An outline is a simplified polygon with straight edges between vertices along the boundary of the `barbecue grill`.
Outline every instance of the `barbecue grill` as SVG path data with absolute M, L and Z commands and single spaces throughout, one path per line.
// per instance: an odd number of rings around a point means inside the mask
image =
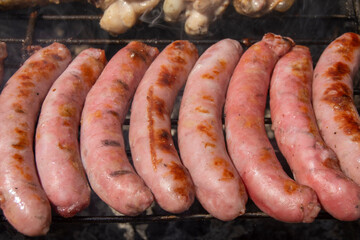
M 134 39 L 162 49 L 171 42 L 178 39 L 188 39 L 196 45 L 200 54 L 212 44 L 224 38 L 231 38 L 239 40 L 244 48 L 261 39 L 264 33 L 271 32 L 290 37 L 298 44 L 309 46 L 315 64 L 323 50 L 330 42 L 343 33 L 350 31 L 360 33 L 360 2 L 356 0 L 325 0 L 319 1 L 297 0 L 290 10 L 285 13 L 272 13 L 260 18 L 250 18 L 237 14 L 231 5 L 229 6 L 222 18 L 212 24 L 207 35 L 200 37 L 190 37 L 185 34 L 182 23 L 171 24 L 164 22 L 160 6 L 142 16 L 141 22 L 124 34 L 113 37 L 99 27 L 102 11 L 84 2 L 78 2 L 27 9 L 0 12 L 0 41 L 6 42 L 8 47 L 8 57 L 5 62 L 5 71 L 4 82 L 14 73 L 30 54 L 34 45 L 46 46 L 56 41 L 65 44 L 71 51 L 74 56 L 84 48 L 93 47 L 105 49 L 108 60 L 121 48 Z M 339 222 L 323 211 L 312 224 L 289 224 L 276 221 L 261 211 L 250 201 L 247 206 L 247 212 L 233 221 L 224 223 L 209 216 L 197 201 L 187 212 L 177 215 L 167 213 L 155 204 L 146 212 L 139 216 L 133 217 L 124 216 L 114 213 L 93 192 L 91 206 L 75 217 L 66 219 L 53 214 L 53 222 L 49 234 L 43 238 L 56 239 L 117 239 L 131 235 L 129 239 L 187 239 L 191 237 L 211 239 L 239 238 L 246 239 L 297 239 L 301 238 L 312 239 L 360 239 L 359 222 Z M 7 222 L 4 216 L 0 214 L 0 239 L 19 238 L 26 238 L 15 231 Z M 289 168 L 277 147 L 271 130 L 271 123 L 268 106 L 265 121 L 269 136 L 277 154 L 286 171 L 291 175 Z M 172 117 L 172 133 L 176 144 L 176 134 L 178 114 L 182 92 L 178 97 Z M 125 141 L 128 145 L 129 115 L 124 122 Z M 360 91 L 359 85 L 359 73 L 355 80 L 355 99 L 359 99 Z M 130 149 L 127 144 L 127 152 L 130 158 Z

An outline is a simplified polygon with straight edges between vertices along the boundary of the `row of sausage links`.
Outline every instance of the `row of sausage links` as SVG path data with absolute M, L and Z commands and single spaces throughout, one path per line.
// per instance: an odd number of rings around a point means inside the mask
M 339 164 L 335 153 L 323 141 L 318 129 L 311 103 L 311 88 L 313 72 L 310 51 L 304 46 L 294 46 L 293 40 L 269 33 L 245 52 L 236 40 L 225 39 L 211 46 L 199 59 L 196 47 L 187 41 L 174 41 L 159 54 L 157 49 L 138 42 L 132 42 L 122 49 L 106 64 L 104 51 L 97 49 L 86 49 L 70 63 L 71 55 L 64 45 L 56 43 L 40 50 L 30 57 L 8 82 L 0 97 L 0 135 L 0 152 L 3 157 L 0 163 L 0 185 L 1 207 L 8 220 L 18 231 L 30 236 L 45 234 L 49 228 L 51 220 L 50 203 L 61 216 L 71 217 L 89 205 L 90 189 L 86 178 L 86 174 L 91 187 L 102 200 L 121 213 L 128 215 L 138 215 L 151 205 L 154 199 L 164 210 L 174 213 L 184 212 L 192 205 L 195 195 L 206 210 L 218 219 L 231 220 L 244 213 L 248 194 L 259 208 L 276 219 L 288 222 L 311 222 L 316 218 L 321 206 L 339 220 L 354 220 L 360 217 L 360 187 L 344 174 L 341 169 L 355 181 L 360 182 L 344 168 L 342 158 Z M 314 85 L 325 86 L 324 80 L 331 82 L 321 96 L 315 97 L 323 87 L 314 87 L 314 107 L 326 105 L 336 116 L 324 119 L 331 124 L 339 123 L 337 130 L 354 142 L 358 141 L 355 121 L 358 117 L 352 101 L 352 78 L 360 62 L 360 36 L 348 32 L 337 39 L 324 51 L 315 70 Z M 280 149 L 288 161 L 297 182 L 291 179 L 283 170 L 266 135 L 264 124 L 264 114 L 267 90 L 271 81 L 270 104 L 275 134 Z M 187 80 L 178 121 L 178 135 L 181 160 L 174 146 L 171 134 L 170 116 L 176 96 Z M 133 96 L 129 138 L 135 171 L 126 156 L 122 131 L 122 124 Z M 229 155 L 226 150 L 221 120 L 224 103 L 226 139 Z M 40 107 L 41 111 L 35 137 L 35 167 L 33 147 L 33 138 Z M 343 125 L 351 113 L 353 117 L 349 122 L 354 130 L 349 133 L 349 128 Z M 341 55 L 333 57 L 335 63 L 327 61 L 330 54 Z M 321 123 L 321 113 L 319 109 L 320 129 L 330 127 Z M 81 117 L 81 121 L 80 146 L 77 137 Z

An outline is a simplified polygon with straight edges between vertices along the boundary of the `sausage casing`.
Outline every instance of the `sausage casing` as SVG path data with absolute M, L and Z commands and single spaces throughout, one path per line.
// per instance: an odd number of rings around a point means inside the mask
M 360 120 L 353 98 L 353 79 L 360 65 L 360 35 L 353 33 L 345 33 L 334 41 L 325 49 L 315 67 L 314 71 L 313 88 L 313 104 L 316 118 L 322 136 L 327 144 L 337 155 L 342 171 L 355 182 L 360 185 Z
M 20 232 L 26 235 L 32 236 L 45 234 L 48 231 L 51 220 L 51 209 L 46 195 L 39 182 L 34 163 L 33 140 L 36 122 L 41 104 L 52 84 L 56 79 L 64 70 L 71 60 L 71 55 L 68 49 L 63 45 L 58 43 L 54 43 L 49 46 L 41 49 L 29 58 L 23 65 L 8 81 L 0 96 L 0 154 L 1 158 L 0 165 L 0 197 L 1 207 L 8 221 Z
M 216 218 L 223 220 L 231 220 L 245 212 L 245 207 L 247 200 L 247 195 L 244 185 L 227 152 L 224 138 L 222 120 L 222 112 L 225 101 L 225 96 L 229 80 L 236 65 L 243 51 L 241 46 L 237 41 L 229 39 L 225 39 L 213 45 L 202 54 L 189 75 L 185 88 L 181 103 L 178 126 L 178 140 L 181 158 L 185 166 L 189 171 L 194 182 L 197 198 L 205 209 Z
M 158 54 L 158 50 L 154 48 L 139 42 L 131 42 L 112 57 L 97 81 L 87 96 L 82 115 L 81 137 L 80 135 L 82 159 L 90 184 L 97 195 L 114 209 L 126 215 L 137 215 L 144 211 L 153 201 L 153 196 L 150 190 L 146 186 L 143 181 L 136 173 L 128 159 L 125 150 L 125 145 L 122 130 L 122 125 L 128 111 L 131 99 L 143 75 L 153 60 Z
M 87 93 L 95 82 L 106 64 L 106 59 L 104 51 L 100 49 L 89 48 L 81 52 L 71 63 L 52 86 L 43 103 L 36 131 L 35 148 L 35 157 L 40 181 L 52 205 L 59 214 L 64 217 L 71 217 L 89 205 L 90 201 L 90 190 L 83 167 L 81 162 L 78 136 L 80 121 L 80 116 Z
M 187 170 L 182 164 L 173 143 L 171 132 L 171 124 L 170 117 L 177 93 L 185 83 L 190 71 L 198 57 L 197 49 L 193 44 L 187 41 L 175 41 L 167 46 L 154 61 L 146 72 L 136 91 L 132 105 L 130 120 L 129 138 L 132 156 L 135 168 L 152 192 L 156 200 L 161 207 L 168 212 L 177 213 L 187 210 L 193 202 L 195 196 L 193 183 Z
M 320 209 L 315 192 L 308 187 L 298 184 L 285 173 L 280 163 L 276 157 L 274 150 L 266 134 L 264 123 L 264 115 L 267 94 L 271 73 L 278 59 L 290 50 L 293 44 L 292 40 L 271 34 L 266 34 L 261 41 L 250 47 L 242 56 L 239 63 L 236 68 L 230 81 L 225 106 L 225 119 L 226 137 L 229 153 L 244 182 L 250 196 L 256 205 L 262 210 L 276 219 L 287 222 L 312 222 L 317 215 Z
M 311 95 L 313 71 L 311 56 L 308 48 L 303 46 L 295 46 L 290 52 L 280 59 L 275 68 L 272 76 L 270 88 L 270 104 L 272 124 L 277 142 L 280 149 L 289 164 L 295 178 L 300 183 L 310 187 L 315 190 L 321 204 L 326 211 L 336 218 L 343 220 L 354 220 L 360 217 L 360 211 L 359 207 L 360 199 L 360 187 L 358 186 L 341 172 L 337 158 L 335 154 L 325 143 L 321 137 L 318 129 L 311 101 Z

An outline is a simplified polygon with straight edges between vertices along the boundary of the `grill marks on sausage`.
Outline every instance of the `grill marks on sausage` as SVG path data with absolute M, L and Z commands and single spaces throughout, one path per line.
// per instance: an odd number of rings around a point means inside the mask
M 153 111 L 154 107 L 153 100 L 153 87 L 152 85 L 149 89 L 147 97 L 148 105 L 147 110 L 149 137 L 150 151 L 152 163 L 155 170 L 157 169 L 157 166 L 161 161 L 158 160 L 155 148 L 155 141 L 154 124 Z
M 29 170 L 29 167 L 25 166 L 23 166 L 24 162 L 24 157 L 20 154 L 16 153 L 12 155 L 12 157 L 15 161 L 14 160 L 14 165 L 13 165 L 26 180 L 30 182 L 31 181 L 33 180 L 32 175 L 26 172 Z
M 295 62 L 291 65 L 291 69 L 292 73 L 300 79 L 306 84 L 307 84 L 307 78 L 306 76 L 309 71 L 310 68 L 311 70 L 311 62 L 305 57 L 302 58 Z
M 12 104 L 12 106 L 15 112 L 18 113 L 25 113 L 25 112 L 22 105 L 18 102 L 16 102 Z
M 42 73 L 42 71 L 46 71 L 46 68 L 49 68 L 49 72 L 50 70 L 56 67 L 51 63 L 44 63 L 44 61 L 39 61 L 35 62 L 35 61 L 31 63 L 32 66 L 33 67 L 29 66 L 25 69 L 18 75 L 17 74 L 18 84 L 19 84 L 17 88 L 18 89 L 17 96 L 17 102 L 15 102 L 13 106 L 15 106 L 15 111 L 19 113 L 22 113 L 22 109 L 21 100 L 26 98 L 30 96 L 32 94 L 34 94 L 39 95 L 36 93 L 34 93 L 33 89 L 35 88 L 35 83 L 33 82 L 34 80 L 32 75 L 35 73 L 38 75 L 45 74 L 47 73 Z M 45 67 L 45 70 L 41 69 Z M 35 63 L 39 62 L 39 64 Z M 50 65 L 50 67 L 47 66 Z
M 120 79 L 115 82 L 120 86 L 121 86 L 121 91 L 125 91 L 123 90 L 128 91 L 129 91 L 129 85 L 125 82 Z
M 16 134 L 17 138 L 17 142 L 13 144 L 12 143 L 12 147 L 18 150 L 22 150 L 30 146 L 30 143 L 28 138 L 28 134 L 26 130 L 19 129 L 17 126 L 14 130 L 14 131 Z
M 70 156 L 66 159 L 69 160 L 70 160 L 70 162 L 75 169 L 80 172 L 82 172 L 81 166 L 79 164 L 80 160 L 78 158 L 77 149 L 75 143 L 69 143 L 71 144 L 64 142 L 58 142 L 58 148 L 68 153 L 69 155 Z
M 354 49 L 359 47 L 360 45 L 360 40 L 357 34 L 352 33 L 348 33 L 346 34 L 350 37 L 348 38 L 342 38 L 338 39 L 333 42 L 332 47 L 336 47 L 337 48 L 336 52 L 340 54 L 345 60 L 350 62 L 353 60 L 354 56 Z
M 116 93 L 123 98 L 129 90 L 129 86 L 126 82 L 121 79 L 117 79 L 119 80 L 114 81 L 112 85 L 111 83 L 110 90 Z
M 129 174 L 133 174 L 133 173 L 132 171 L 124 170 L 117 170 L 112 172 L 108 175 L 111 177 L 118 177 Z
M 148 115 L 148 126 L 149 132 L 150 150 L 153 166 L 155 170 L 157 166 L 163 160 L 157 158 L 156 149 L 158 149 L 166 153 L 173 154 L 177 154 L 175 149 L 172 143 L 172 138 L 170 133 L 165 129 L 155 129 L 154 123 L 154 119 L 153 114 L 156 114 L 159 118 L 164 119 L 164 112 L 165 104 L 163 100 L 155 96 L 153 92 L 153 87 L 150 87 L 147 98 L 148 102 L 148 107 L 147 111 Z
M 169 173 L 173 178 L 178 183 L 176 188 L 174 189 L 173 189 L 176 194 L 186 199 L 189 199 L 191 196 L 188 195 L 188 187 L 191 183 L 188 182 L 187 174 L 185 172 L 182 166 L 181 166 L 173 161 L 168 165 L 165 166 L 169 169 Z
M 119 147 L 121 147 L 121 145 L 118 141 L 107 139 L 103 140 L 101 142 L 103 146 Z
M 202 106 L 199 106 L 194 109 L 197 111 L 203 113 L 209 113 L 209 111 L 208 110 L 203 108 Z
M 194 50 L 195 49 L 190 48 L 188 44 L 184 41 L 179 40 L 172 43 L 172 44 L 168 46 L 169 52 L 184 53 L 188 55 L 192 55 Z
M 176 72 L 179 70 L 175 70 L 179 67 L 172 67 L 172 69 L 169 69 L 167 66 L 163 65 L 162 64 L 161 69 L 159 75 L 159 77 L 156 83 L 161 87 L 167 87 L 171 88 L 175 83 L 177 79 L 176 74 Z
M 204 146 L 205 144 L 205 148 L 209 147 L 214 148 L 216 147 L 216 145 L 212 143 L 208 142 L 205 142 Z
M 202 123 L 197 125 L 197 130 L 206 135 L 213 141 L 215 141 L 217 140 L 216 135 L 215 131 L 214 133 L 213 125 L 207 121 L 203 121 Z
M 95 75 L 94 77 L 95 71 L 94 73 L 93 65 L 99 65 L 99 62 L 93 58 L 89 57 L 86 63 L 81 64 L 80 69 L 80 71 L 82 75 L 84 83 L 88 84 L 88 86 L 92 86 L 96 80 Z
M 177 81 L 177 73 L 183 71 L 185 65 L 187 64 L 185 56 L 192 56 L 196 52 L 197 52 L 196 48 L 189 47 L 185 42 L 181 41 L 176 41 L 167 48 L 167 59 L 173 64 L 161 65 L 160 68 L 159 77 L 156 82 L 157 85 L 161 87 L 167 87 L 171 88 Z
M 259 116 L 252 116 L 250 115 L 246 116 L 242 116 L 241 117 L 240 112 L 238 116 L 240 120 L 241 118 L 241 122 L 239 122 L 242 126 L 242 127 L 251 129 L 254 131 L 262 131 L 262 125 L 264 124 L 263 121 L 263 117 Z
M 357 116 L 356 109 L 354 108 L 352 96 L 352 90 L 344 83 L 340 81 L 340 77 L 345 73 L 343 72 L 338 73 L 333 81 L 325 91 L 322 100 L 333 107 L 334 113 L 334 120 L 340 124 L 340 127 L 346 135 L 352 136 L 352 141 L 360 143 L 360 124 L 356 116 Z
M 262 148 L 259 153 L 260 155 L 258 159 L 262 162 L 265 162 L 273 158 L 272 157 L 272 156 L 270 152 L 271 150 L 271 148 Z
M 310 96 L 309 89 L 305 87 L 300 87 L 302 88 L 299 88 L 297 95 L 299 101 L 305 104 L 307 104 L 310 100 Z
M 131 47 L 128 47 L 127 49 L 132 60 L 133 59 L 135 61 L 148 63 L 152 61 L 152 58 L 148 51 L 145 50 L 149 47 L 144 44 L 144 43 L 135 41 L 137 42 L 135 42 L 132 43 Z
M 318 133 L 318 131 L 317 127 L 315 123 L 311 118 L 311 114 L 313 114 L 309 109 L 308 107 L 304 105 L 305 106 L 301 106 L 300 111 L 304 114 L 304 118 L 306 118 L 308 125 L 307 130 L 308 128 L 308 133 L 315 137 L 317 137 Z M 324 142 L 322 141 L 319 143 L 322 145 L 324 145 Z
M 164 120 L 164 117 L 167 113 L 165 105 L 165 101 L 162 99 L 156 96 L 153 96 L 153 110 L 158 117 L 163 120 Z
M 322 161 L 322 165 L 326 167 L 327 168 L 341 171 L 338 159 L 336 157 L 332 158 L 329 157 L 325 159 L 323 163 Z
M 290 195 L 294 193 L 298 190 L 300 186 L 294 182 L 295 181 L 289 180 L 288 179 L 284 181 L 284 189 L 286 193 L 290 194 Z
M 43 49 L 42 55 L 50 57 L 54 60 L 55 64 L 57 64 L 57 62 L 62 61 L 66 58 L 66 55 L 64 54 L 60 54 L 57 49 L 52 49 L 46 48 L 48 49 Z M 45 58 L 47 57 L 43 57 Z
M 155 131 L 155 135 L 154 140 L 157 148 L 161 150 L 163 152 L 176 155 L 177 153 L 172 143 L 172 137 L 169 131 L 165 129 L 159 129 Z
M 151 158 L 154 170 L 156 170 L 158 166 L 163 160 L 158 158 L 156 150 L 160 150 L 164 153 L 177 155 L 177 152 L 172 142 L 172 137 L 170 133 L 167 129 L 155 129 L 154 122 L 154 114 L 160 118 L 164 120 L 165 108 L 165 102 L 160 98 L 154 95 L 154 90 L 152 85 L 149 89 L 147 97 L 148 105 L 147 111 L 150 149 Z M 174 180 L 177 181 L 177 187 L 173 191 L 180 196 L 184 198 L 189 198 L 187 188 L 190 184 L 187 179 L 187 175 L 182 167 L 178 164 L 172 161 L 171 164 L 163 164 L 169 170 L 167 174 L 173 177 Z
M 308 75 L 312 68 L 312 63 L 308 58 L 304 57 L 298 60 L 291 65 L 291 71 L 293 75 L 297 77 L 296 79 L 300 79 L 295 82 L 298 86 L 297 98 L 301 104 L 300 109 L 301 113 L 303 113 L 303 117 L 307 119 L 308 126 L 307 128 L 309 133 L 314 136 L 317 134 L 317 128 L 314 122 L 312 121 L 311 116 L 313 114 L 307 106 L 311 106 L 311 94 L 309 88 L 309 79 L 312 79 Z M 296 46 L 299 48 L 300 46 Z
M 158 164 L 162 162 L 162 159 L 157 159 L 156 149 L 159 149 L 165 153 L 176 154 L 176 151 L 172 143 L 171 134 L 165 129 L 155 129 L 154 122 L 154 114 L 160 118 L 160 119 L 164 119 L 164 114 L 166 113 L 164 100 L 154 95 L 153 87 L 152 85 L 149 89 L 147 97 L 148 105 L 147 111 L 149 135 L 150 147 L 150 152 L 154 169 L 156 170 Z
M 349 74 L 350 73 L 350 69 L 348 65 L 342 62 L 336 62 L 333 66 L 329 67 L 329 69 L 323 74 L 324 76 L 329 78 L 334 81 L 338 81 L 342 80 L 344 76 Z
M 226 67 L 227 63 L 225 60 L 221 59 L 219 59 L 218 62 L 219 63 L 217 67 L 216 65 L 211 72 L 205 73 L 201 76 L 201 78 L 213 80 L 217 80 L 217 78 L 220 72 L 224 71 Z
M 214 102 L 214 98 L 213 97 L 208 95 L 206 95 L 202 96 L 203 99 L 211 102 Z
M 35 84 L 33 82 L 29 81 L 21 81 L 20 84 L 22 87 L 23 88 L 31 88 L 35 87 Z
M 214 167 L 220 171 L 221 171 L 221 178 L 217 179 L 220 181 L 229 181 L 233 179 L 234 178 L 234 174 L 230 169 L 229 171 L 230 164 L 224 159 L 220 157 L 216 157 L 213 159 L 213 163 Z
M 36 73 L 39 77 L 36 78 L 37 82 L 38 81 L 42 79 L 47 79 L 49 75 L 49 73 L 55 70 L 57 66 L 57 63 L 53 61 L 49 61 L 45 59 L 41 59 L 43 60 L 35 60 L 29 63 L 28 63 L 27 67 L 20 76 L 21 78 L 26 79 L 26 76 L 29 74 L 36 72 Z M 51 55 L 54 57 L 56 54 Z
M 76 107 L 70 103 L 66 104 L 60 104 L 58 108 L 58 113 L 59 111 L 60 116 L 65 117 L 74 117 L 77 111 L 76 112 Z
M 202 75 L 201 78 L 210 79 L 214 79 L 215 77 L 209 73 L 206 73 Z

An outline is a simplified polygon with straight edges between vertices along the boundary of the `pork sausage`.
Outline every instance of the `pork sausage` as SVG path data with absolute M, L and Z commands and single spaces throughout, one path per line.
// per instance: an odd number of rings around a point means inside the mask
M 46 97 L 42 106 L 36 131 L 35 146 L 35 157 L 40 181 L 52 205 L 59 214 L 64 217 L 72 217 L 90 204 L 90 190 L 81 161 L 78 138 L 81 111 L 87 94 L 90 89 L 97 79 L 106 64 L 106 59 L 104 51 L 99 49 L 90 48 L 81 52 L 54 83 Z
M 112 57 L 97 81 L 87 96 L 82 115 L 82 123 L 80 139 L 82 160 L 91 186 L 97 195 L 114 209 L 126 215 L 137 215 L 144 211 L 153 201 L 153 196 L 151 192 L 134 170 L 127 157 L 125 150 L 125 145 L 122 130 L 122 125 L 127 113 L 132 98 L 137 87 L 145 72 L 153 60 L 158 54 L 158 50 L 154 48 L 139 42 L 131 42 Z
M 336 155 L 325 143 L 320 135 L 317 125 L 311 101 L 313 69 L 312 61 L 309 49 L 303 46 L 295 46 L 291 51 L 279 60 L 274 70 L 270 86 L 270 104 L 272 124 L 277 142 L 280 149 L 290 166 L 296 181 L 310 187 L 315 190 L 320 202 L 324 209 L 337 219 L 344 220 L 355 220 L 359 218 L 360 214 L 360 187 L 342 173 Z
M 360 35 L 353 33 L 345 33 L 334 41 L 325 49 L 316 65 L 314 70 L 313 89 L 313 105 L 319 128 L 322 136 L 327 144 L 337 155 L 342 171 L 349 177 L 358 184 L 360 184 L 360 119 L 355 105 L 353 99 L 353 78 L 359 68 L 360 60 Z
M 181 87 L 185 84 L 187 78 L 190 71 L 198 57 L 197 49 L 193 44 L 187 41 L 175 41 L 167 46 L 154 61 L 146 72 L 136 91 L 132 105 L 130 120 L 129 138 L 131 151 L 135 168 L 152 192 L 160 207 L 169 212 L 178 213 L 185 211 L 192 205 L 195 193 L 194 186 L 190 176 L 187 170 L 182 164 L 173 143 L 171 132 L 171 124 L 170 117 L 176 96 Z
M 33 143 L 35 125 L 42 102 L 55 79 L 62 73 L 71 60 L 71 55 L 67 48 L 63 45 L 58 43 L 54 43 L 49 46 L 41 49 L 29 58 L 23 65 L 8 81 L 0 96 L 0 154 L 1 158 L 0 165 L 0 204 L 6 218 L 19 232 L 29 236 L 43 235 L 48 231 L 51 220 L 51 208 L 45 193 L 41 186 L 36 172 L 34 160 Z
M 194 183 L 197 198 L 205 209 L 216 218 L 226 221 L 231 220 L 244 213 L 247 200 L 247 194 L 243 183 L 228 154 L 225 145 L 222 121 L 222 112 L 225 101 L 225 96 L 229 80 L 235 67 L 238 62 L 243 50 L 239 42 L 229 39 L 225 39 L 213 45 L 202 54 L 189 75 L 185 88 L 181 103 L 178 126 L 178 140 L 181 158 L 185 166 L 189 171 Z
M 242 56 L 236 68 L 230 81 L 225 106 L 225 119 L 226 137 L 229 153 L 244 182 L 250 196 L 256 205 L 263 211 L 276 219 L 287 222 L 312 222 L 317 215 L 320 209 L 316 194 L 311 188 L 298 184 L 285 173 L 266 134 L 264 122 L 264 115 L 267 93 L 271 74 L 277 60 L 292 48 L 293 40 L 269 33 L 264 36 L 262 40 L 249 48 Z

